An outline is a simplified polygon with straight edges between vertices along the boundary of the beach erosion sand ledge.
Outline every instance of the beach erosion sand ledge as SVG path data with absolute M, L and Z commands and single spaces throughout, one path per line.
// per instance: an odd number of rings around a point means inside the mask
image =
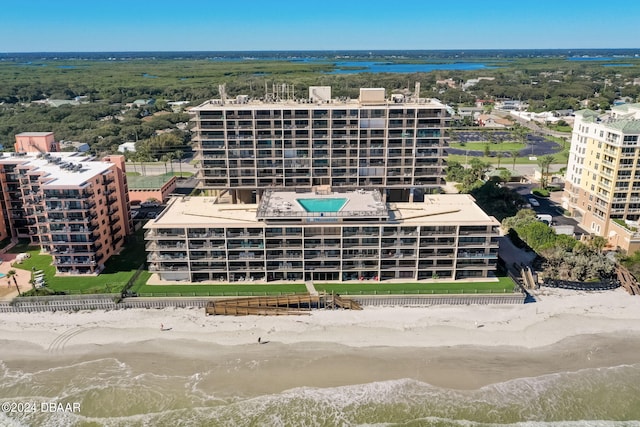
M 531 349 L 515 347 L 458 346 L 422 348 L 418 347 L 352 347 L 330 343 L 278 343 L 226 346 L 186 340 L 158 340 L 117 345 L 113 344 L 102 346 L 83 344 L 70 346 L 64 354 L 37 354 L 34 347 L 26 343 L 0 341 L 1 346 L 13 345 L 15 355 L 2 361 L 8 369 L 26 372 L 41 372 L 61 366 L 72 366 L 90 361 L 111 359 L 127 367 L 129 376 L 133 377 L 151 372 L 165 376 L 187 376 L 202 373 L 207 379 L 199 385 L 206 391 L 208 381 L 212 394 L 222 398 L 236 396 L 248 397 L 276 393 L 298 387 L 333 387 L 409 378 L 439 387 L 466 390 L 470 390 L 515 379 L 597 368 L 636 364 L 640 362 L 640 334 L 617 333 L 610 335 L 585 335 L 568 338 L 549 346 Z
M 460 389 L 472 389 L 511 379 L 585 369 L 633 364 L 640 362 L 640 298 L 632 297 L 620 290 L 594 293 L 582 293 L 554 290 L 541 293 L 538 303 L 524 305 L 400 307 L 378 307 L 357 311 L 316 311 L 306 316 L 260 317 L 206 317 L 202 310 L 181 309 L 102 311 L 71 313 L 4 313 L 0 326 L 0 358 L 8 368 L 31 372 L 92 360 L 113 358 L 129 366 L 132 375 L 150 370 L 170 375 L 185 375 L 206 372 L 212 388 L 230 395 L 254 395 L 277 392 L 299 386 L 326 387 L 407 378 L 423 381 L 436 386 Z

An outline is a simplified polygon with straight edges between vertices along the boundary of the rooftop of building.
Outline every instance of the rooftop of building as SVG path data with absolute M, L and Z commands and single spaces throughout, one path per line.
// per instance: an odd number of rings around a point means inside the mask
M 309 86 L 308 91 L 308 97 L 295 96 L 294 86 L 284 85 L 281 92 L 276 91 L 272 94 L 267 93 L 263 99 L 253 99 L 246 95 L 240 95 L 235 98 L 228 98 L 223 90 L 221 99 L 213 99 L 205 102 L 198 106 L 191 109 L 191 111 L 208 111 L 224 109 L 236 109 L 240 108 L 245 110 L 271 108 L 325 108 L 329 109 L 348 108 L 359 108 L 363 106 L 384 107 L 395 107 L 400 108 L 405 105 L 444 108 L 446 106 L 437 99 L 429 98 L 421 98 L 415 95 L 393 94 L 387 98 L 385 88 L 361 88 L 359 98 L 355 99 L 347 97 L 331 97 L 331 86 Z M 417 85 L 415 94 L 419 94 L 419 85 Z
M 192 197 L 187 196 L 172 198 L 167 207 L 159 217 L 147 223 L 146 228 L 197 227 L 228 226 L 257 226 L 264 223 L 258 220 L 259 204 L 216 204 L 216 197 Z M 392 223 L 419 225 L 484 225 L 499 226 L 498 220 L 489 216 L 476 205 L 474 199 L 469 195 L 463 194 L 425 195 L 425 202 L 405 203 L 388 203 L 382 205 Z M 353 208 L 357 209 L 357 201 L 365 202 L 374 206 L 364 205 L 369 209 L 379 210 L 376 199 L 367 191 L 365 194 L 357 194 L 345 204 L 345 208 L 353 201 Z M 302 198 L 316 198 L 315 193 L 306 193 L 284 192 L 291 194 L 276 201 L 279 203 L 287 197 Z M 348 198 L 349 193 L 339 193 L 333 197 Z M 274 192 L 272 196 L 285 196 L 279 192 Z M 349 222 L 351 226 L 359 222 Z M 323 223 L 314 221 L 315 225 Z M 365 224 L 376 224 L 370 221 Z
M 413 99 L 403 102 L 397 102 L 393 100 L 388 100 L 383 104 L 362 104 L 358 100 L 342 98 L 321 102 L 312 102 L 307 99 L 283 100 L 275 101 L 249 100 L 245 102 L 237 102 L 234 100 L 222 102 L 220 99 L 213 99 L 205 102 L 196 107 L 191 108 L 190 111 L 211 111 L 225 109 L 236 110 L 240 108 L 245 110 L 271 108 L 298 108 L 302 109 L 317 108 L 335 109 L 354 108 L 358 108 L 362 106 L 397 108 L 405 106 L 416 106 L 438 108 L 445 108 L 445 105 L 438 100 L 433 98 L 427 98 Z
M 43 188 L 64 188 L 81 186 L 87 181 L 97 175 L 108 171 L 113 165 L 113 163 L 97 161 L 92 157 L 75 152 L 63 152 L 59 153 L 3 153 L 0 157 L 0 164 L 16 164 L 28 167 L 30 171 L 39 173 L 46 177 L 46 183 L 42 184 Z
M 164 174 L 162 175 L 148 176 L 144 176 L 128 175 L 127 180 L 128 188 L 131 190 L 157 190 L 161 189 L 164 185 L 172 180 L 178 179 L 173 175 L 169 174 Z
M 47 136 L 53 134 L 53 132 L 21 132 L 23 133 L 16 134 L 16 136 L 27 137 L 36 137 Z
M 575 112 L 576 116 L 581 117 L 584 122 L 598 124 L 610 129 L 620 131 L 627 134 L 635 134 L 640 133 L 640 103 L 617 106 L 603 114 L 589 109 L 582 110 Z

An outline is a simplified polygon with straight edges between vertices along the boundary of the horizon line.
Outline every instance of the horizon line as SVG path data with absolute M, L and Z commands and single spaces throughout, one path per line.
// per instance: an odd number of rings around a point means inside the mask
M 523 51 L 530 50 L 553 51 L 590 50 L 640 50 L 640 47 L 578 47 L 552 48 L 538 47 L 536 48 L 453 48 L 431 49 L 412 49 L 402 48 L 392 49 L 388 48 L 380 49 L 286 49 L 250 50 L 239 49 L 237 50 L 98 50 L 94 51 L 76 50 L 59 50 L 27 51 L 0 51 L 0 54 L 34 54 L 75 53 L 180 53 L 184 52 L 191 53 L 200 53 L 219 52 L 223 53 L 240 52 L 396 52 L 400 51 L 409 52 L 435 52 L 458 51 Z

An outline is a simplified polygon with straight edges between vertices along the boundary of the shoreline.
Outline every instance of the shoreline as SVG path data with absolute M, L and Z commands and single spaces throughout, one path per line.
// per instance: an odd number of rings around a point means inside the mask
M 425 348 L 419 347 L 378 347 L 358 348 L 330 343 L 304 343 L 286 344 L 270 341 L 265 345 L 258 344 L 229 346 L 177 339 L 168 347 L 167 342 L 147 341 L 125 344 L 94 345 L 86 344 L 70 346 L 65 354 L 44 353 L 35 346 L 17 341 L 0 341 L 1 347 L 11 346 L 13 354 L 2 358 L 3 367 L 11 371 L 41 373 L 67 367 L 109 361 L 120 366 L 125 366 L 129 376 L 145 375 L 150 372 L 175 377 L 203 377 L 202 387 L 211 389 L 210 393 L 223 398 L 248 397 L 278 393 L 300 387 L 337 387 L 369 383 L 410 379 L 446 389 L 469 391 L 522 378 L 530 378 L 591 369 L 603 369 L 634 365 L 640 367 L 640 334 L 610 334 L 584 335 L 567 338 L 552 345 L 532 349 L 504 346 L 471 346 L 467 345 Z
M 6 368 L 33 372 L 102 359 L 113 359 L 125 364 L 135 373 L 153 369 L 167 374 L 187 376 L 206 372 L 217 392 L 241 395 L 279 392 L 296 386 L 327 387 L 410 378 L 440 387 L 468 390 L 514 379 L 592 368 L 602 368 L 640 363 L 640 298 L 630 296 L 621 290 L 591 293 L 554 290 L 540 291 L 538 303 L 522 305 L 399 307 L 370 307 L 361 311 L 320 310 L 304 316 L 248 316 L 240 317 L 206 316 L 201 309 L 136 309 L 71 313 L 3 313 L 0 328 L 0 359 Z

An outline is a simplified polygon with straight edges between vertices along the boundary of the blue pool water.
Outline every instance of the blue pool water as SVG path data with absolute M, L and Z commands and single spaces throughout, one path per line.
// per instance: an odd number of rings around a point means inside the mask
M 308 212 L 316 213 L 321 212 L 339 212 L 346 203 L 347 199 L 345 198 L 327 198 L 317 199 L 311 198 L 309 199 L 297 199 L 297 202 Z
M 0 278 L 5 277 L 5 274 L 4 273 L 0 273 Z

